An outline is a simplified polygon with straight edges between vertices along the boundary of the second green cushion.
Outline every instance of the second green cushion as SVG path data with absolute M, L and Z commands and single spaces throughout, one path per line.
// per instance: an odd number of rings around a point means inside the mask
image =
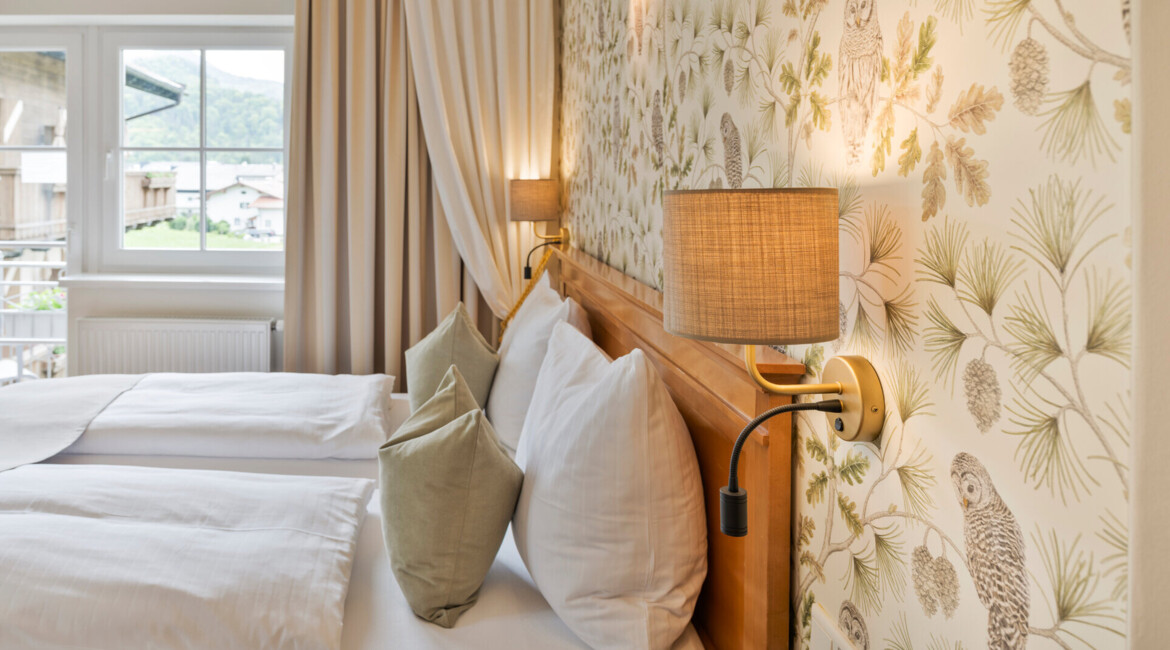
M 416 616 L 448 628 L 473 604 L 508 528 L 524 475 L 507 454 L 458 368 L 450 365 L 433 397 L 422 404 L 379 451 L 380 479 L 384 538 L 395 576 Z

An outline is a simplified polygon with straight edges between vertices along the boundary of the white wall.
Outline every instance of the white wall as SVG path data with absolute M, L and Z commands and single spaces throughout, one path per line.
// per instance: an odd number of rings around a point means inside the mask
M 209 286 L 202 289 L 194 287 L 178 288 L 174 285 L 163 285 L 158 288 L 151 288 L 140 285 L 86 287 L 69 285 L 69 341 L 77 341 L 77 319 L 87 317 L 131 318 L 136 317 L 197 318 L 280 318 L 283 311 L 283 291 L 278 287 L 241 289 Z M 282 368 L 281 342 L 278 337 L 273 354 L 274 372 Z M 76 371 L 75 357 L 70 357 L 70 374 Z
M 1131 591 L 1130 640 L 1132 649 L 1165 648 L 1170 637 L 1170 619 L 1163 608 L 1170 602 L 1170 470 L 1170 436 L 1166 431 L 1170 416 L 1169 384 L 1166 367 L 1170 364 L 1170 336 L 1166 335 L 1170 317 L 1170 303 L 1167 299 L 1167 282 L 1170 278 L 1170 183 L 1165 179 L 1170 168 L 1166 153 L 1170 150 L 1170 121 L 1166 121 L 1165 108 L 1170 101 L 1170 42 L 1163 33 L 1170 24 L 1170 4 L 1163 0 L 1136 1 L 1135 36 L 1138 55 L 1134 129 L 1137 207 L 1135 227 L 1135 397 L 1134 466 L 1131 526 Z

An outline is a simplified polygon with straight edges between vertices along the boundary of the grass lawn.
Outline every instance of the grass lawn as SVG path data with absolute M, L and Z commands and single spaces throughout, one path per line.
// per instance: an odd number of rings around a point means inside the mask
M 130 249 L 178 249 L 199 250 L 199 232 L 189 230 L 174 230 L 165 222 L 148 227 L 127 231 L 124 235 L 124 247 Z M 233 235 L 223 235 L 216 232 L 207 234 L 207 249 L 218 249 L 281 250 L 282 244 L 278 242 L 267 243 L 254 241 Z

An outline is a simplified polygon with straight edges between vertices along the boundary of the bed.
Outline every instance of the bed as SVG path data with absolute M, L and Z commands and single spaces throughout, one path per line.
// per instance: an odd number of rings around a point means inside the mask
M 707 515 L 708 571 L 692 621 L 694 634 L 707 649 L 787 647 L 789 631 L 790 447 L 790 419 L 777 418 L 751 435 L 741 463 L 741 482 L 752 495 L 750 506 L 751 534 L 744 538 L 729 538 L 719 533 L 718 489 L 725 483 L 731 446 L 738 431 L 754 415 L 791 398 L 764 395 L 742 368 L 739 349 L 673 337 L 662 329 L 661 294 L 575 250 L 559 250 L 550 269 L 556 288 L 585 307 L 596 344 L 614 358 L 640 347 L 661 374 L 689 429 L 699 463 Z M 476 605 L 451 629 L 440 628 L 415 618 L 395 582 L 383 546 L 377 498 L 372 498 L 358 536 L 345 600 L 342 648 L 585 648 L 552 611 L 528 576 L 509 535 L 495 560 Z M 377 472 L 377 461 L 328 458 L 270 459 L 257 452 L 254 457 L 131 453 L 135 444 L 111 432 L 45 461 L 57 465 L 125 465 L 289 475 L 373 478 Z M 804 372 L 803 366 L 777 353 L 761 358 L 761 371 L 774 382 L 795 383 Z
M 415 617 L 392 575 L 382 539 L 378 496 L 376 492 L 369 501 L 367 515 L 360 531 L 346 599 L 341 647 L 345 650 L 383 650 L 390 647 L 416 649 L 435 648 L 501 650 L 512 648 L 557 650 L 586 648 L 556 616 L 532 583 L 509 535 L 501 548 L 476 605 L 470 609 L 455 628 L 443 629 Z M 370 460 L 290 460 L 63 453 L 47 462 L 55 464 L 97 465 L 123 465 L 187 469 L 205 469 L 287 475 L 339 476 L 374 478 L 377 474 L 377 462 Z

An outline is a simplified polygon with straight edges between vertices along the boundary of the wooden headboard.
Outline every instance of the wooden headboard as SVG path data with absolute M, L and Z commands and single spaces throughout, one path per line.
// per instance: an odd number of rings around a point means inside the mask
M 708 524 L 708 573 L 693 620 L 706 647 L 721 650 L 787 648 L 789 632 L 791 493 L 791 417 L 779 415 L 753 434 L 745 446 L 740 464 L 741 485 L 749 494 L 749 534 L 743 538 L 725 537 L 719 530 L 719 489 L 726 484 L 731 447 L 743 426 L 756 415 L 776 405 L 791 402 L 791 398 L 768 395 L 761 391 L 743 368 L 741 349 L 676 337 L 663 330 L 661 293 L 574 249 L 560 249 L 549 267 L 554 286 L 580 303 L 588 313 L 595 342 L 614 358 L 640 347 L 659 370 L 690 429 L 702 476 Z M 767 349 L 759 366 L 767 378 L 782 383 L 798 383 L 805 366 Z

